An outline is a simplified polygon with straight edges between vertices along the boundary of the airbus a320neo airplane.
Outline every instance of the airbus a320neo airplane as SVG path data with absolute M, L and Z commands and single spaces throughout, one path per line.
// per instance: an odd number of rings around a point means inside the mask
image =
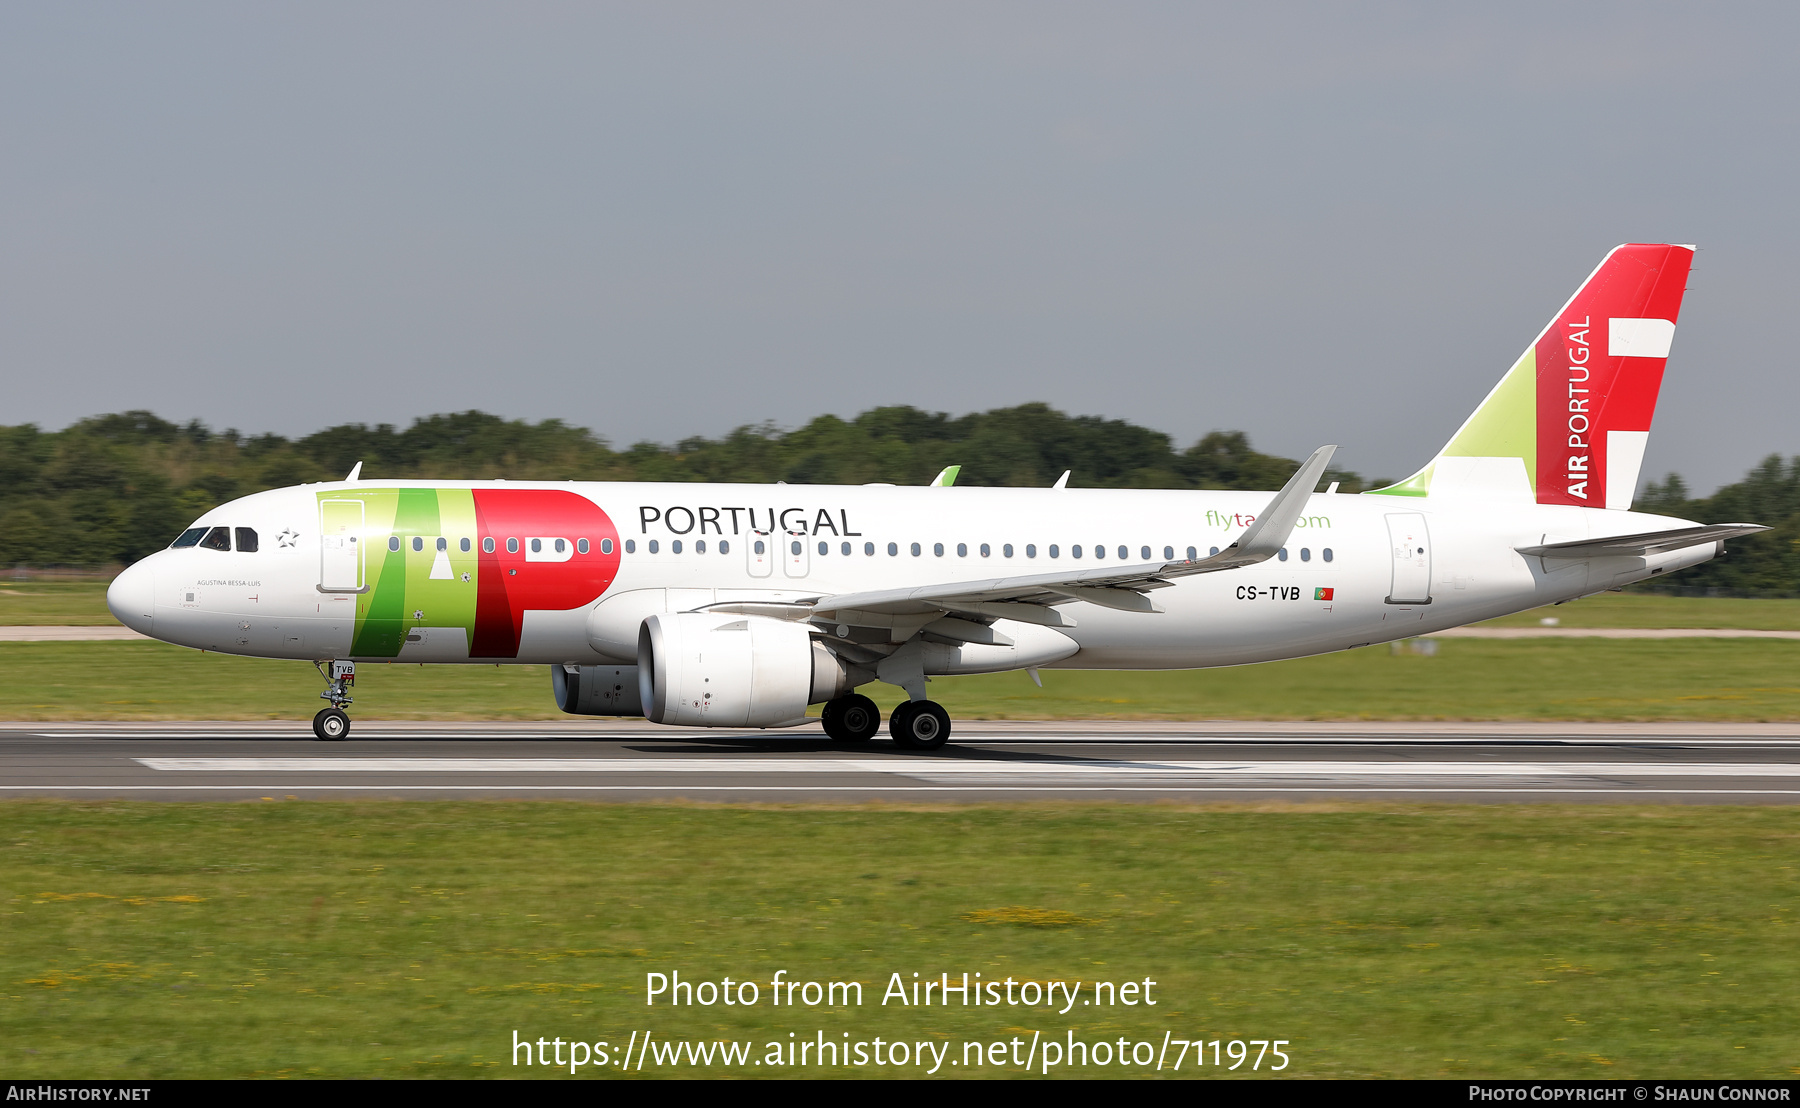
M 351 479 L 257 493 L 210 510 L 165 549 L 127 568 L 108 589 L 108 606 L 124 625 L 171 643 L 224 653 L 314 661 L 328 682 L 314 727 L 320 739 L 344 738 L 356 662 L 548 664 L 556 702 L 569 714 L 643 716 L 656 723 L 708 727 L 778 727 L 802 722 L 815 702 L 833 740 L 868 741 L 881 729 L 878 707 L 855 689 L 878 679 L 908 693 L 888 723 L 898 747 L 931 750 L 949 739 L 951 719 L 929 696 L 929 677 L 1039 668 L 1164 669 L 1225 666 L 1310 655 L 1418 635 L 1605 590 L 1700 563 L 1722 552 L 1724 539 L 1765 529 L 1750 524 L 1707 525 L 1629 511 L 1694 251 L 1691 246 L 1630 244 L 1612 250 L 1432 461 L 1400 484 L 1360 495 L 1315 492 L 1335 447 L 1320 447 L 1279 492 L 705 484 L 358 481 Z

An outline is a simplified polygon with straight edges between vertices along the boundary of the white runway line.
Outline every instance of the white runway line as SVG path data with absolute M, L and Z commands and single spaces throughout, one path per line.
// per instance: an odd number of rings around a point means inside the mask
M 752 775 L 891 774 L 936 781 L 1128 778 L 1201 779 L 1234 778 L 1421 778 L 1716 777 L 1800 777 L 1800 763 L 1643 762 L 1529 762 L 1189 761 L 1134 762 L 1103 760 L 1044 762 L 890 758 L 886 759 L 702 758 L 677 759 L 485 758 L 291 758 L 217 757 L 213 758 L 138 758 L 133 760 L 150 769 L 167 772 L 302 773 L 461 773 L 748 774 Z
M 882 786 L 804 785 L 379 785 L 297 784 L 255 785 L 0 785 L 0 791 L 114 791 L 282 793 L 287 790 L 390 793 L 401 792 L 484 792 L 508 794 L 530 792 L 648 792 L 687 793 L 704 792 L 835 793 L 955 792 L 1128 793 L 1409 794 L 1430 795 L 1563 795 L 1800 796 L 1800 789 L 1731 789 L 1659 788 L 1619 785 L 1607 788 L 1582 788 L 1529 786 L 1497 787 L 1328 786 L 1297 784 L 1282 786 L 1217 785 L 1209 786 L 1138 786 L 1062 784 L 1012 785 L 967 784 L 951 785 L 914 784 Z

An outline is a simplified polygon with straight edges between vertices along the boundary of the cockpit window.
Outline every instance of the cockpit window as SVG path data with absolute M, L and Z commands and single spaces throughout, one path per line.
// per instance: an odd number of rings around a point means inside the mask
M 173 548 L 190 547 L 196 545 L 207 532 L 208 528 L 202 527 L 186 529 L 172 544 Z
M 200 541 L 199 545 L 203 548 L 229 552 L 231 548 L 229 527 L 212 527 Z
M 236 549 L 240 552 L 257 552 L 259 544 L 258 534 L 253 528 L 237 527 L 235 531 Z

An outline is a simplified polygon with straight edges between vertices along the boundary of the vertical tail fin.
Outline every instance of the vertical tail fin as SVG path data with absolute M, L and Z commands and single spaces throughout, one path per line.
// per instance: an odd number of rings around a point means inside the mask
M 1431 463 L 1406 480 L 1375 493 L 1411 496 L 1479 495 L 1504 499 L 1529 499 L 1539 503 L 1630 509 L 1694 251 L 1692 245 L 1626 244 L 1612 250 Z

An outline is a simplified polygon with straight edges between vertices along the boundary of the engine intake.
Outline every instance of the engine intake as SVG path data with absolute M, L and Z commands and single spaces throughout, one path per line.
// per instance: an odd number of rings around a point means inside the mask
M 661 724 L 721 727 L 765 727 L 789 725 L 803 720 L 807 704 L 833 699 L 850 688 L 853 674 L 837 657 L 813 641 L 807 624 L 774 618 L 703 612 L 650 615 L 640 627 L 638 646 L 639 695 L 646 719 Z

